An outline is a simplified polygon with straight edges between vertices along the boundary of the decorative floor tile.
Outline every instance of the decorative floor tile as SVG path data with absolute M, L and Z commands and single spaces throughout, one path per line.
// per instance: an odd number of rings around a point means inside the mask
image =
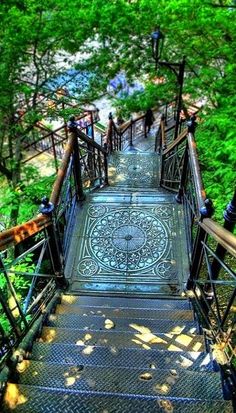
M 159 174 L 159 158 L 155 153 L 125 152 L 113 154 L 109 160 L 109 186 L 91 194 L 83 207 L 77 222 L 76 229 L 73 234 L 73 252 L 70 267 L 72 275 L 72 291 L 106 291 L 123 293 L 152 294 L 178 294 L 182 288 L 186 271 L 184 267 L 187 255 L 183 251 L 185 247 L 182 206 L 175 203 L 173 194 L 158 188 Z
M 157 154 L 145 153 L 116 153 L 110 158 L 109 165 L 109 181 L 110 185 L 131 187 L 136 188 L 144 188 L 142 187 L 151 188 L 157 188 L 159 180 L 159 160 Z
M 178 212 L 172 204 L 165 204 L 158 206 L 134 206 L 100 205 L 88 204 L 86 218 L 83 224 L 78 226 L 77 250 L 76 257 L 73 268 L 74 279 L 86 282 L 95 282 L 118 283 L 122 282 L 141 283 L 157 283 L 155 282 L 178 284 L 181 270 L 177 264 L 179 257 L 177 233 L 174 229 L 175 223 L 179 222 Z

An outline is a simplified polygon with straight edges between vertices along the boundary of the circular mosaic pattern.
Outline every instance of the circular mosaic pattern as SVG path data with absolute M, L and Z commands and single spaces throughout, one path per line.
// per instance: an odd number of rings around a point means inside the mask
M 103 265 L 111 270 L 125 271 L 134 271 L 148 268 L 154 265 L 165 255 L 168 248 L 168 235 L 166 226 L 151 212 L 146 212 L 138 208 L 130 210 L 121 208 L 107 213 L 102 217 L 98 219 L 91 230 L 89 247 L 91 255 Z
M 92 276 L 96 274 L 99 268 L 97 264 L 93 259 L 89 258 L 85 258 L 79 263 L 78 267 L 78 271 L 81 275 L 86 276 Z
M 133 225 L 122 225 L 113 231 L 112 236 L 113 240 L 112 241 L 114 246 L 118 249 L 124 252 L 136 251 L 144 246 L 146 240 L 145 233 L 144 231 L 137 226 Z
M 125 174 L 125 176 L 129 179 L 133 179 L 135 180 L 140 179 L 145 180 L 150 179 L 150 167 L 152 167 L 153 161 L 152 159 L 143 158 L 139 158 L 134 161 L 134 159 L 128 159 L 124 162 L 119 163 L 116 167 L 116 171 L 117 175 L 121 174 Z

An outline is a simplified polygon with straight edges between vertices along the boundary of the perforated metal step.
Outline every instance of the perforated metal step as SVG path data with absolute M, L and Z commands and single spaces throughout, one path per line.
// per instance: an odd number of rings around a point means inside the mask
M 219 375 L 214 373 L 196 372 L 171 369 L 166 370 L 158 369 L 154 370 L 150 369 L 130 369 L 106 367 L 94 367 L 79 365 L 63 365 L 59 364 L 43 363 L 36 361 L 26 361 L 19 378 L 21 384 L 32 384 L 32 377 L 35 386 L 48 387 L 62 389 L 69 389 L 79 392 L 90 392 L 112 394 L 127 395 L 163 396 L 174 397 L 184 399 L 212 399 L 210 400 L 222 399 L 221 383 Z
M 163 332 L 171 334 L 179 334 L 185 332 L 190 332 L 197 333 L 197 324 L 191 321 L 179 320 L 174 321 L 167 318 L 160 320 L 147 319 L 125 318 L 120 318 L 112 317 L 112 322 L 114 325 L 114 329 L 121 331 L 128 331 L 137 332 L 144 328 L 148 329 L 154 333 L 157 332 Z M 57 315 L 53 314 L 48 317 L 48 325 L 53 327 L 57 327 L 76 328 L 87 330 L 106 330 L 106 317 L 91 316 L 83 317 L 71 314 L 65 315 Z
M 75 344 L 79 346 L 99 345 L 100 346 L 115 346 L 118 348 L 137 348 L 146 350 L 153 349 L 175 351 L 204 351 L 204 337 L 188 333 L 175 334 L 161 333 L 154 333 L 145 328 L 140 328 L 140 331 L 126 332 L 121 332 L 113 330 L 97 331 L 96 330 L 90 331 L 75 329 L 44 327 L 41 336 L 39 340 L 49 343 L 66 343 Z
M 176 320 L 181 321 L 179 320 L 193 321 L 193 311 L 189 310 L 177 310 L 173 311 L 167 310 L 155 310 L 137 309 L 127 308 L 129 309 L 121 308 L 112 308 L 114 309 L 91 307 L 83 307 L 63 305 L 58 305 L 56 309 L 56 314 L 72 314 L 84 317 L 87 316 L 96 316 L 110 318 L 125 318 L 146 319 L 163 320 L 161 319 Z
M 189 301 L 185 299 L 146 299 L 117 297 L 97 296 L 81 295 L 83 296 L 69 295 L 62 295 L 61 302 L 62 305 L 66 305 L 87 306 L 99 307 L 110 308 L 122 308 L 145 309 L 169 310 L 173 311 L 178 310 L 189 310 L 190 306 Z
M 30 358 L 38 361 L 69 364 L 79 364 L 93 366 L 109 367 L 142 368 L 154 369 L 162 367 L 162 369 L 171 368 L 197 371 L 213 371 L 213 363 L 209 354 L 201 352 L 188 352 L 160 351 L 156 350 L 142 351 L 141 349 L 119 348 L 116 346 L 99 347 L 88 345 L 82 346 L 67 344 L 48 344 L 39 342 L 34 344 Z
M 19 396 L 21 398 L 22 404 L 18 403 L 18 398 L 14 399 L 16 407 L 12 410 L 16 413 L 155 413 L 223 413 L 233 413 L 231 402 L 202 400 L 177 400 L 162 396 L 160 397 L 148 398 L 140 396 L 137 399 L 130 396 L 126 396 L 90 394 L 75 394 L 68 389 L 67 391 L 44 389 L 20 384 L 17 388 Z M 7 408 L 5 404 L 4 413 L 9 413 L 13 411 Z

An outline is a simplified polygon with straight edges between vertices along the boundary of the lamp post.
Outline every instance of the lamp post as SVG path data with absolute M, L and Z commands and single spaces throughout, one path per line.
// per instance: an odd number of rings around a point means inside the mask
M 182 62 L 178 63 L 169 62 L 165 61 L 160 61 L 160 59 L 164 43 L 164 36 L 159 27 L 158 27 L 156 31 L 151 34 L 152 44 L 152 55 L 155 61 L 155 65 L 156 71 L 158 65 L 167 67 L 174 72 L 177 78 L 179 88 L 177 100 L 177 110 L 176 117 L 175 130 L 174 139 L 176 139 L 178 135 L 180 120 L 180 115 L 182 107 L 182 96 L 184 77 L 185 64 L 186 60 L 184 55 Z

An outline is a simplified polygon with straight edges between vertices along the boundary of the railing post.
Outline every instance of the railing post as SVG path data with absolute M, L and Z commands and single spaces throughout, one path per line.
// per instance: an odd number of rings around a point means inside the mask
M 133 120 L 131 116 L 130 123 L 130 130 L 129 145 L 131 147 L 133 147 Z
M 74 120 L 69 121 L 69 131 L 71 134 L 73 141 L 73 162 L 74 174 L 76 189 L 76 194 L 79 201 L 83 201 L 85 197 L 83 191 L 82 175 L 81 170 L 80 155 L 78 142 L 77 133 L 77 126 Z
M 176 117 L 175 130 L 174 139 L 177 139 L 179 133 L 180 117 L 182 106 L 182 95 L 184 78 L 185 62 L 185 57 L 183 57 L 183 59 L 181 63 L 179 65 L 178 82 L 179 84 L 179 92 L 177 102 L 177 112 Z
M 109 114 L 108 120 L 109 119 L 107 134 L 108 148 L 111 153 L 113 152 L 113 136 L 112 132 L 113 126 L 113 117 L 111 111 Z
M 93 112 L 90 112 L 90 116 L 91 128 L 91 137 L 94 142 L 95 137 L 94 136 L 94 125 Z
M 187 291 L 192 289 L 194 285 L 194 281 L 198 279 L 202 263 L 204 251 L 203 248 L 203 244 L 206 240 L 207 236 L 207 234 L 204 229 L 200 226 L 198 226 L 196 238 L 194 244 L 192 256 L 192 262 L 190 268 L 190 273 L 186 286 Z M 213 212 L 212 203 L 210 200 L 206 199 L 205 201 L 205 205 L 201 208 L 200 209 L 201 220 L 205 218 L 210 218 Z
M 180 183 L 178 193 L 175 197 L 176 202 L 181 204 L 182 202 L 183 195 L 187 177 L 188 167 L 188 156 L 189 158 L 188 149 L 188 145 L 186 145 L 184 156 L 183 166 L 182 171 Z
M 107 153 L 104 153 L 104 164 L 105 180 L 105 184 L 107 185 L 109 184 L 108 179 L 108 164 L 107 157 Z
M 52 143 L 53 153 L 55 165 L 56 173 L 58 170 L 58 165 L 57 156 L 55 144 L 54 134 L 52 131 L 51 135 L 51 139 Z
M 228 231 L 233 232 L 236 222 L 236 189 L 232 200 L 228 205 L 224 213 L 224 219 L 225 219 L 223 227 L 228 230 Z M 226 252 L 226 250 L 222 245 L 218 244 L 216 248 L 215 254 L 217 258 L 213 259 L 211 267 L 212 279 L 215 280 L 218 278 L 221 267 L 221 263 L 224 259 Z M 211 284 L 206 284 L 205 289 L 206 293 L 211 291 Z
M 45 230 L 48 236 L 49 252 L 54 273 L 56 277 L 56 282 L 59 287 L 65 287 L 67 284 L 66 280 L 64 276 L 64 260 L 62 252 L 61 244 L 58 232 L 56 226 L 55 219 L 53 215 L 55 206 L 50 202 L 48 197 L 44 197 L 42 200 L 42 203 L 40 207 L 40 212 L 45 215 L 49 216 L 51 219 L 51 224 Z
M 164 113 L 165 124 L 167 127 L 168 117 L 168 105 L 166 102 L 165 109 L 165 115 Z

